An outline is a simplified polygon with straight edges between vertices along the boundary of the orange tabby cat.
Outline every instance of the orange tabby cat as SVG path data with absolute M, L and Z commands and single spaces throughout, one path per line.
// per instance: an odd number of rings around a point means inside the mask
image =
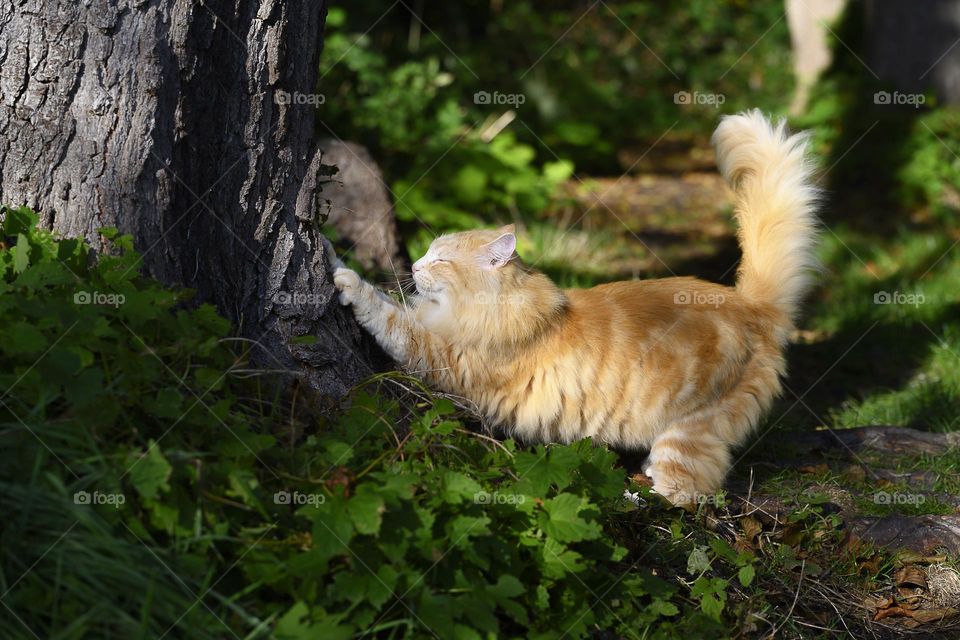
M 336 262 L 334 280 L 343 304 L 352 304 L 357 319 L 398 364 L 440 389 L 473 400 L 487 419 L 523 440 L 566 443 L 587 437 L 619 448 L 649 448 L 645 470 L 655 490 L 676 504 L 689 505 L 719 489 L 731 463 L 731 448 L 741 444 L 781 390 L 779 379 L 785 372 L 784 349 L 814 265 L 816 191 L 803 135 L 788 136 L 783 123 L 772 125 L 758 110 L 724 118 L 713 136 L 719 168 L 735 193 L 742 257 L 735 289 L 687 277 L 610 283 L 589 289 L 560 290 L 547 276 L 525 265 L 515 252 L 514 226 L 440 236 L 412 269 L 419 296 L 404 306 Z

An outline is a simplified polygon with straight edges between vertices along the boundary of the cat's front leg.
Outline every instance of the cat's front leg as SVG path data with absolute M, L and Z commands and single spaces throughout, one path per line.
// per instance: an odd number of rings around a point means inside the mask
M 388 296 L 363 279 L 354 271 L 345 267 L 337 267 L 333 273 L 333 281 L 340 294 L 340 304 L 352 306 L 356 319 L 374 338 L 381 347 L 397 362 L 404 363 L 410 359 L 409 351 L 411 327 L 408 315 L 404 309 Z

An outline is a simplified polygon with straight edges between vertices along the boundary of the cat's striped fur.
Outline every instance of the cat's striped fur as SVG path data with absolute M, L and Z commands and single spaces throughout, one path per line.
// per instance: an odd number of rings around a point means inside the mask
M 656 491 L 678 504 L 689 504 L 718 490 L 730 465 L 731 449 L 743 441 L 781 390 L 779 379 L 786 372 L 783 351 L 814 265 L 815 191 L 803 135 L 788 136 L 783 123 L 773 125 L 757 111 L 724 118 L 714 135 L 719 168 L 735 191 L 740 243 L 744 252 L 735 289 L 690 278 L 618 282 L 583 290 L 560 290 L 543 274 L 526 266 L 516 254 L 513 227 L 440 236 L 413 268 L 419 296 L 407 306 L 396 302 L 340 265 L 334 278 L 344 304 L 352 304 L 358 320 L 396 362 L 437 388 L 472 399 L 487 419 L 526 441 L 568 442 L 587 437 L 618 447 L 651 449 L 646 468 Z

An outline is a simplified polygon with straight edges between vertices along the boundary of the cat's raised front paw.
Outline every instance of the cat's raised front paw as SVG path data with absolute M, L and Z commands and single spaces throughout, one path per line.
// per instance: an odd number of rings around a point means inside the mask
M 333 281 L 335 286 L 340 292 L 340 303 L 343 305 L 350 305 L 355 301 L 361 282 L 359 275 L 349 268 L 341 267 L 335 270 L 333 274 Z

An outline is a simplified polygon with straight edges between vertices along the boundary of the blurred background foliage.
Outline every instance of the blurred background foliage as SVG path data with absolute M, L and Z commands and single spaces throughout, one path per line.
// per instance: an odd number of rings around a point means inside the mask
M 363 143 L 382 164 L 396 199 L 400 221 L 422 223 L 436 229 L 464 228 L 497 218 L 539 215 L 553 203 L 559 184 L 577 173 L 619 175 L 636 160 L 636 156 L 669 131 L 671 144 L 705 138 L 715 125 L 719 110 L 704 105 L 679 108 L 673 99 L 677 92 L 724 94 L 724 112 L 753 107 L 777 110 L 792 87 L 787 29 L 780 4 L 705 0 L 679 4 L 664 2 L 587 3 L 583 2 L 470 2 L 407 6 L 400 2 L 387 12 L 364 2 L 331 9 L 319 88 L 327 100 L 319 110 L 320 132 Z M 521 96 L 522 104 L 478 104 L 477 93 Z M 745 55 L 742 34 L 762 35 Z M 512 110 L 508 126 L 501 131 L 503 113 Z

